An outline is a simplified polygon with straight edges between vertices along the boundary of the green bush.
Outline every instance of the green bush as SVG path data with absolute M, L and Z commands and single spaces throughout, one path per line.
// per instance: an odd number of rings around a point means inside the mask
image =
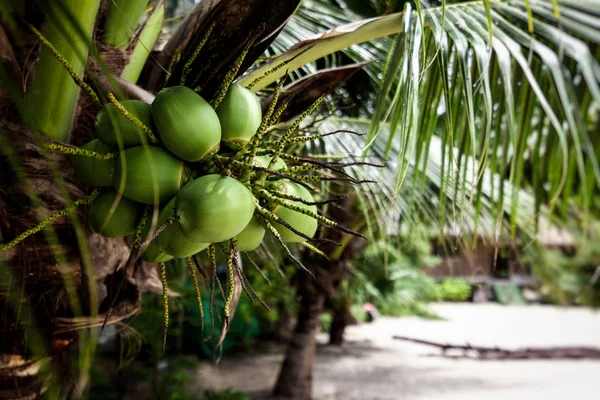
M 377 242 L 365 249 L 359 258 L 352 264 L 351 277 L 343 285 L 343 293 L 351 298 L 353 304 L 361 304 L 369 302 L 375 305 L 382 315 L 396 316 L 415 315 L 430 318 L 436 317 L 434 313 L 427 309 L 426 303 L 432 299 L 431 293 L 435 291 L 435 281 L 425 273 L 424 269 L 440 262 L 439 258 L 431 255 L 431 245 L 428 236 L 421 232 L 412 232 L 400 237 Z
M 460 279 L 450 278 L 442 281 L 442 282 L 435 285 L 432 295 L 432 300 L 443 301 L 464 301 L 470 298 L 472 289 L 470 284 Z

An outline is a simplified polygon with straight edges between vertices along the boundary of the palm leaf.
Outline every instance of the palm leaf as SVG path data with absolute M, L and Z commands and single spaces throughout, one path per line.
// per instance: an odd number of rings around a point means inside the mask
M 486 170 L 507 180 L 514 186 L 533 191 L 535 212 L 539 212 L 544 204 L 561 216 L 575 203 L 585 211 L 589 211 L 600 184 L 596 145 L 588 132 L 590 104 L 599 103 L 600 68 L 592 49 L 599 43 L 600 1 L 563 1 L 558 9 L 553 1 L 530 1 L 528 7 L 521 1 L 502 1 L 467 2 L 432 8 L 425 1 L 416 11 L 408 7 L 402 12 L 340 26 L 298 44 L 243 77 L 241 83 L 249 82 L 273 66 L 296 57 L 285 66 L 290 70 L 340 50 L 357 61 L 380 48 L 385 42 L 387 57 L 377 53 L 376 61 L 367 67 L 370 76 L 377 79 L 379 90 L 365 148 L 380 140 L 388 143 L 383 156 L 391 156 L 392 150 L 397 151 L 396 195 L 411 173 L 411 179 L 421 180 L 430 154 L 431 139 L 436 137 L 451 151 L 442 153 L 439 189 L 444 193 L 452 189 L 464 199 L 468 198 L 477 215 L 482 211 L 482 175 Z M 344 12 L 321 1 L 312 1 L 293 18 L 276 43 L 289 41 L 319 30 L 321 21 L 342 21 Z M 497 196 L 493 205 L 496 216 L 509 210 L 513 234 L 517 231 L 516 209 L 522 200 L 521 191 L 506 192 L 506 186 L 491 180 L 489 190 Z M 283 73 L 278 71 L 262 80 L 260 86 L 264 87 Z M 378 136 L 387 123 L 391 133 L 384 138 Z M 396 41 L 378 39 L 397 32 Z M 477 160 L 477 166 L 467 169 L 467 159 Z M 415 169 L 406 164 L 415 156 Z M 563 205 L 558 212 L 555 207 L 560 201 Z M 324 9 L 331 13 L 327 20 Z
M 470 157 L 465 158 L 466 181 L 462 182 L 463 176 L 453 176 L 450 184 L 444 184 L 444 179 L 449 179 L 444 168 L 444 158 L 449 157 L 449 153 L 458 149 L 449 149 L 439 137 L 432 137 L 427 149 L 428 155 L 427 161 L 417 159 L 415 154 L 404 163 L 396 157 L 389 157 L 384 168 L 365 166 L 351 167 L 353 176 L 361 180 L 371 180 L 377 183 L 356 187 L 355 193 L 363 206 L 364 214 L 358 214 L 353 218 L 361 219 L 366 217 L 369 224 L 372 238 L 405 233 L 415 227 L 425 227 L 432 235 L 443 234 L 454 236 L 474 237 L 479 235 L 498 241 L 509 236 L 511 218 L 515 220 L 521 234 L 527 240 L 535 237 L 535 221 L 532 217 L 535 205 L 533 195 L 513 187 L 510 183 L 488 169 L 484 171 L 477 183 L 471 179 L 477 171 L 478 162 Z M 343 156 L 349 159 L 362 159 L 362 150 L 366 143 L 364 137 L 332 135 L 308 149 L 314 152 L 322 152 L 332 157 Z M 366 132 L 372 121 L 339 117 L 331 117 L 320 123 L 317 130 L 324 132 L 343 130 Z M 499 192 L 493 190 L 501 185 L 505 188 L 504 192 L 511 197 L 516 190 L 520 199 L 518 207 L 498 214 L 496 206 L 500 199 Z M 372 143 L 371 152 L 373 160 L 383 158 L 387 150 L 386 140 L 379 140 Z M 402 163 L 407 165 L 409 179 L 397 190 L 397 169 Z M 382 139 L 391 137 L 390 124 L 385 124 L 381 130 Z M 478 191 L 467 190 L 467 195 L 455 190 L 455 186 L 473 188 L 479 183 Z M 391 154 L 400 154 L 399 142 L 392 141 Z M 478 197 L 479 208 L 475 207 L 474 196 Z M 415 178 L 417 171 L 422 174 Z

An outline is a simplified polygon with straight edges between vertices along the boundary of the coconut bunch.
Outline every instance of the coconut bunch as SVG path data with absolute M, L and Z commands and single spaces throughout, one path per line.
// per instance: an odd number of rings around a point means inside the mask
M 222 98 L 210 103 L 186 86 L 167 87 L 159 91 L 152 104 L 131 100 L 106 104 L 100 109 L 95 122 L 95 138 L 70 157 L 77 176 L 84 183 L 98 188 L 101 194 L 90 204 L 88 221 L 92 230 L 107 237 L 121 237 L 131 235 L 137 231 L 145 246 L 142 256 L 146 262 L 163 262 L 173 258 L 188 258 L 206 249 L 212 244 L 226 243 L 234 238 L 236 251 L 253 251 L 261 244 L 267 230 L 281 243 L 303 243 L 312 249 L 318 222 L 347 231 L 336 223 L 318 214 L 314 183 L 337 178 L 318 175 L 319 169 L 341 172 L 339 167 L 295 156 L 285 151 L 309 140 L 315 140 L 323 135 L 304 136 L 298 129 L 301 121 L 323 101 L 323 96 L 285 129 L 278 125 L 277 116 L 286 106 L 281 104 L 276 111 L 278 95 L 274 96 L 264 115 L 258 98 L 253 92 L 236 84 L 230 84 Z M 142 218 L 156 205 L 159 209 L 155 235 L 149 231 L 152 224 Z M 346 175 L 343 180 L 353 181 Z
M 315 238 L 318 223 L 343 232 L 364 237 L 319 213 L 317 206 L 338 201 L 344 197 L 324 198 L 317 188 L 322 182 L 341 181 L 353 184 L 359 183 L 344 171 L 344 166 L 366 164 L 353 161 L 347 164 L 300 156 L 305 144 L 339 132 L 308 134 L 301 127 L 302 122 L 319 107 L 328 94 L 323 94 L 294 120 L 279 121 L 295 95 L 288 93 L 280 99 L 284 80 L 279 81 L 264 108 L 251 88 L 261 77 L 244 87 L 234 82 L 249 46 L 250 42 L 211 99 L 202 98 L 200 88 L 187 86 L 185 70 L 180 85 L 161 88 L 151 104 L 136 100 L 117 100 L 111 92 L 107 94 L 108 101 L 103 105 L 92 88 L 74 76 L 74 81 L 99 105 L 94 126 L 95 139 L 80 147 L 54 142 L 45 143 L 45 148 L 69 154 L 72 166 L 81 182 L 95 188 L 88 198 L 77 200 L 72 206 L 49 217 L 1 248 L 0 253 L 40 230 L 57 218 L 71 213 L 80 205 L 89 204 L 88 223 L 93 231 L 109 238 L 133 236 L 133 248 L 125 270 L 139 259 L 160 264 L 165 298 L 167 291 L 165 262 L 174 258 L 187 258 L 195 280 L 194 263 L 198 267 L 197 255 L 205 251 L 216 275 L 216 248 L 222 249 L 227 259 L 229 285 L 224 312 L 225 320 L 229 321 L 229 305 L 233 297 L 234 273 L 238 275 L 242 287 L 250 297 L 258 297 L 247 282 L 235 256 L 236 252 L 257 250 L 267 234 L 273 236 L 295 263 L 306 269 L 290 250 L 289 244 L 300 243 L 310 250 L 325 256 L 316 246 L 319 242 L 332 240 Z M 165 301 L 165 326 L 168 326 L 168 302 Z M 70 71 L 69 65 L 55 52 L 59 61 Z M 35 31 L 43 44 L 53 48 Z M 111 306 L 106 315 L 106 321 L 110 318 Z M 193 286 L 199 291 L 196 279 Z M 277 65 L 272 71 L 285 66 Z M 119 287 L 113 301 L 118 297 Z
M 306 269 L 287 246 L 297 243 L 325 257 L 315 244 L 332 240 L 315 238 L 319 223 L 346 233 L 361 235 L 320 214 L 316 206 L 342 200 L 343 196 L 325 199 L 317 188 L 321 182 L 340 181 L 361 184 L 343 171 L 345 164 L 298 156 L 305 144 L 339 132 L 307 134 L 300 127 L 303 120 L 319 107 L 327 95 L 322 96 L 292 122 L 280 122 L 279 118 L 288 105 L 278 101 L 283 81 L 279 82 L 264 115 L 258 97 L 250 90 L 234 83 L 227 86 L 223 96 L 208 101 L 187 86 L 172 86 L 160 90 L 151 105 L 137 100 L 116 101 L 114 97 L 98 111 L 95 123 L 95 139 L 78 149 L 55 144 L 49 148 L 70 153 L 70 159 L 76 174 L 82 182 L 96 188 L 88 213 L 88 224 L 93 231 L 108 237 L 134 236 L 134 245 L 128 266 L 141 257 L 144 261 L 160 263 L 165 297 L 167 288 L 165 262 L 175 258 L 187 258 L 193 275 L 195 288 L 199 291 L 194 265 L 198 263 L 197 255 L 205 251 L 215 274 L 217 248 L 226 257 L 229 283 L 224 311 L 225 322 L 229 322 L 229 307 L 234 291 L 234 274 L 238 275 L 242 287 L 250 298 L 255 297 L 268 308 L 246 280 L 235 253 L 256 250 L 269 232 L 299 267 Z M 168 325 L 168 302 L 165 301 L 165 326 Z M 323 197 L 317 202 L 314 195 Z

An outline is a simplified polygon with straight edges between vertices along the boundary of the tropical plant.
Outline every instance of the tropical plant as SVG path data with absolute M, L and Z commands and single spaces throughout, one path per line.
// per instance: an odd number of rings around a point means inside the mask
M 313 180 L 325 190 L 332 175 L 357 182 L 340 171 L 339 158 L 374 154 L 388 158 L 395 182 L 378 193 L 368 191 L 351 199 L 380 211 L 405 188 L 411 190 L 393 209 L 407 222 L 455 219 L 476 226 L 484 216 L 499 223 L 492 230 L 534 236 L 534 229 L 526 230 L 532 214 L 549 213 L 562 218 L 574 207 L 593 214 L 600 175 L 596 154 L 594 105 L 600 98 L 598 66 L 595 56 L 600 9 L 598 1 L 490 1 L 445 4 L 405 3 L 403 12 L 361 21 L 332 2 L 308 2 L 281 33 L 300 1 L 240 0 L 205 0 L 188 13 L 161 51 L 148 57 L 162 25 L 164 1 L 155 2 L 137 30 L 137 23 L 149 1 L 31 1 L 3 4 L 0 15 L 2 140 L 1 199 L 3 277 L 3 326 L 9 327 L 3 339 L 2 391 L 13 397 L 57 396 L 68 389 L 77 396 L 85 393 L 98 325 L 116 322 L 138 311 L 140 291 L 155 290 L 167 295 L 164 263 L 159 277 L 154 265 L 140 263 L 134 272 L 131 267 L 157 228 L 168 239 L 180 234 L 196 243 L 218 242 L 239 234 L 250 220 L 255 203 L 239 201 L 229 214 L 207 213 L 213 228 L 221 223 L 228 235 L 211 237 L 199 228 L 195 196 L 209 202 L 207 186 L 214 185 L 240 193 L 257 171 L 260 182 L 279 178 L 276 160 L 287 153 L 287 179 Z M 305 77 L 314 64 L 294 76 L 305 78 L 282 89 L 284 75 L 325 56 L 330 67 L 338 57 L 326 57 L 350 46 L 345 56 L 353 60 L 374 54 L 379 62 L 364 67 L 371 77 L 379 80 L 373 106 L 357 116 L 368 120 L 329 120 L 318 126 L 322 135 L 333 125 L 369 128 L 366 142 L 333 136 L 305 136 L 312 128 L 299 130 L 293 116 L 307 117 L 332 89 L 363 65 L 335 69 Z M 311 357 L 303 357 L 301 346 L 314 354 L 314 331 L 325 297 L 310 295 L 327 290 L 331 276 L 321 281 L 319 252 L 329 255 L 341 267 L 332 269 L 342 275 L 355 243 L 333 220 L 316 218 L 338 229 L 328 238 L 343 243 L 340 249 L 327 241 L 317 253 L 306 250 L 302 259 L 317 279 L 304 272 L 299 280 L 302 297 L 299 322 L 276 391 L 280 396 L 310 398 Z M 151 220 L 148 233 L 138 228 L 133 244 L 83 230 L 76 207 L 90 203 L 96 195 L 75 176 L 66 157 L 50 150 L 96 158 L 83 169 L 114 172 L 111 182 L 120 195 L 151 205 L 142 221 Z M 235 77 L 235 84 L 263 94 L 264 128 L 273 125 L 265 141 L 256 134 L 247 146 L 247 129 L 258 112 L 251 101 L 240 100 L 250 112 L 225 137 L 230 146 L 242 145 L 242 151 L 221 154 L 203 163 L 200 170 L 227 174 L 229 178 L 203 178 L 174 203 L 179 221 L 171 217 L 172 204 L 159 216 L 159 203 L 177 194 L 192 162 L 208 157 L 220 142 L 207 122 L 192 119 L 200 111 L 214 122 L 213 110 L 185 89 L 169 90 L 180 85 L 195 89 L 218 109 Z M 95 122 L 102 129 L 102 118 L 96 119 L 96 102 L 103 105 L 122 151 L 126 140 L 139 140 L 144 144 L 161 140 L 166 148 L 127 149 L 111 168 L 116 152 L 75 148 L 91 140 Z M 225 320 L 231 316 L 245 282 L 234 254 L 235 240 L 230 243 L 228 293 L 224 308 Z M 149 260 L 201 250 L 181 240 L 161 240 L 145 255 Z M 270 54 L 277 51 L 275 38 L 289 38 L 295 23 L 303 40 L 308 32 L 330 31 L 297 44 L 278 57 L 259 58 L 272 43 Z M 286 195 L 251 186 L 253 194 L 272 204 L 302 199 L 308 207 L 316 205 L 293 184 Z M 50 374 L 35 380 L 37 373 L 60 370 L 56 362 L 77 343 L 82 351 L 76 352 L 76 374 Z M 128 98 L 151 103 L 156 92 L 158 104 L 149 121 L 133 106 L 118 101 Z M 259 208 L 260 217 L 281 224 L 266 229 L 276 237 L 286 231 L 285 216 Z M 309 239 L 314 232 L 312 222 L 301 222 L 289 240 Z M 274 158 L 266 167 L 250 163 L 259 150 Z M 353 159 L 352 173 L 378 175 Z M 329 160 L 310 156 L 314 148 L 325 146 Z M 340 216 L 339 208 L 318 204 L 327 216 Z M 283 206 L 303 215 L 315 216 L 312 208 Z M 107 226 L 114 229 L 110 214 L 122 215 L 116 203 L 110 208 Z M 359 47 L 353 45 L 396 34 L 394 38 Z M 396 10 L 400 2 L 389 2 L 390 8 L 372 7 L 375 12 Z M 391 220 L 388 212 L 378 212 L 375 221 Z M 375 233 L 371 217 L 360 227 Z M 160 157 L 158 173 L 147 158 Z M 209 129 L 206 137 L 185 132 Z M 335 28 L 350 16 L 353 24 Z M 331 174 L 310 172 L 324 166 Z M 235 157 L 250 155 L 246 164 Z M 170 108 L 180 97 L 185 104 Z M 305 241 L 305 249 L 318 250 Z
M 435 285 L 432 295 L 433 300 L 442 301 L 463 301 L 469 299 L 472 290 L 471 285 L 463 280 L 454 278 L 448 278 Z
M 361 301 L 373 303 L 383 315 L 409 315 L 416 312 L 420 313 L 423 309 L 422 305 L 430 299 L 430 295 L 435 283 L 423 270 L 440 262 L 440 258 L 429 255 L 431 251 L 428 238 L 423 236 L 419 237 L 418 233 L 414 232 L 404 238 L 376 243 L 366 249 L 359 259 L 353 262 L 352 275 L 348 284 L 350 291 L 361 291 Z

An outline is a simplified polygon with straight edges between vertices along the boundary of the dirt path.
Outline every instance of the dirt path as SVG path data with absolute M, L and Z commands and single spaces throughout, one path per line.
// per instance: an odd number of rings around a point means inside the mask
M 315 398 L 319 400 L 387 400 L 406 399 L 413 400 L 438 399 L 442 400 L 569 399 L 575 400 L 597 398 L 599 391 L 600 361 L 545 360 L 525 361 L 484 361 L 441 358 L 438 350 L 425 346 L 391 339 L 394 334 L 442 342 L 515 348 L 529 346 L 562 346 L 575 345 L 600 346 L 600 313 L 582 309 L 541 306 L 515 306 L 460 304 L 440 304 L 432 307 L 444 320 L 427 321 L 416 318 L 383 318 L 372 324 L 350 327 L 347 336 L 348 342 L 340 349 L 320 345 L 315 370 Z M 280 347 L 256 357 L 224 360 L 219 366 L 205 365 L 197 371 L 199 386 L 217 389 L 232 388 L 248 392 L 265 391 L 273 385 L 282 356 Z

